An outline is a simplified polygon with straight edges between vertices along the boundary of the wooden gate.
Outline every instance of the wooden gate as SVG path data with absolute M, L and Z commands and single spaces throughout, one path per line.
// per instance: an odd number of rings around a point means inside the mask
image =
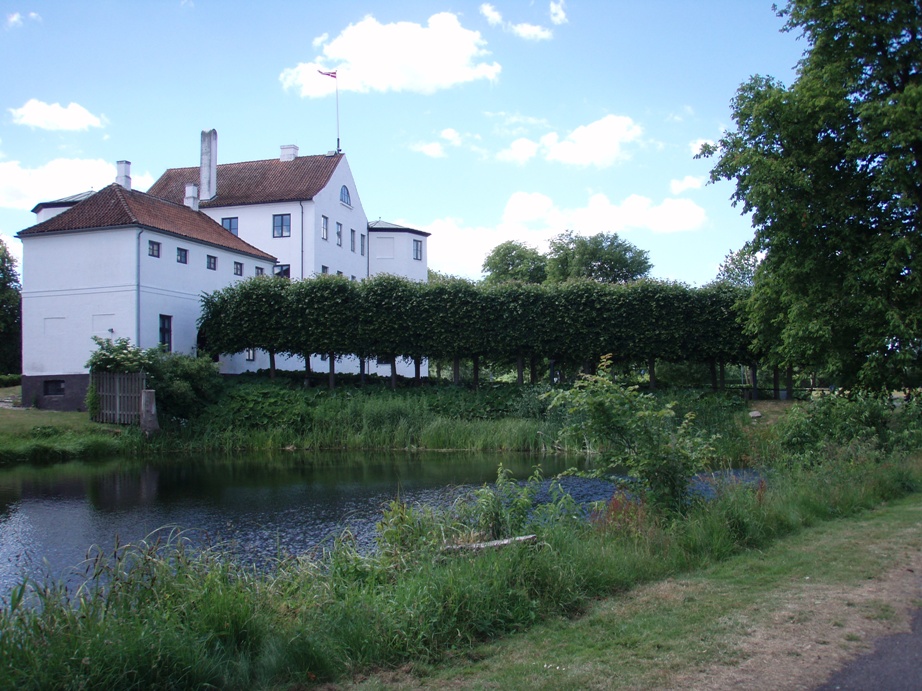
M 104 372 L 91 373 L 91 385 L 94 389 L 98 400 L 98 410 L 94 417 L 94 421 L 113 424 L 134 425 L 140 423 L 141 400 L 141 393 L 146 385 L 146 378 L 144 373 L 121 374 Z

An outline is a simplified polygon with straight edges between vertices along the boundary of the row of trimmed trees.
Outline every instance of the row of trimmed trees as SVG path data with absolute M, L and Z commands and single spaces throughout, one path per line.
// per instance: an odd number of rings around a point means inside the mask
M 520 382 L 527 366 L 535 379 L 536 363 L 550 360 L 564 367 L 592 367 L 604 353 L 612 353 L 616 361 L 651 366 L 654 361 L 710 363 L 712 367 L 724 363 L 748 363 L 752 361 L 734 306 L 745 289 L 720 284 L 696 289 L 673 283 L 645 281 L 619 285 L 577 280 L 557 285 L 504 284 L 489 287 L 457 279 L 420 284 L 389 275 L 380 275 L 358 283 L 333 275 L 295 281 L 270 277 L 255 277 L 203 296 L 200 329 L 206 351 L 228 355 L 252 348 L 268 351 L 271 371 L 274 375 L 276 354 L 303 356 L 308 363 L 310 354 L 330 354 L 331 372 L 336 356 L 351 355 L 394 362 L 399 358 L 413 359 L 417 364 L 424 358 L 453 361 L 456 379 L 461 359 L 473 362 L 475 382 L 481 361 L 516 364 Z

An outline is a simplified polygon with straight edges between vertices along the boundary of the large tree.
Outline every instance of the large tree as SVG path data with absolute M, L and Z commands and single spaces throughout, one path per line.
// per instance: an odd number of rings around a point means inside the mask
M 16 261 L 4 242 L 0 239 L 0 373 L 21 373 L 21 289 L 18 275 L 16 271 Z
M 774 79 L 756 76 L 741 86 L 732 104 L 735 129 L 726 133 L 716 147 L 706 147 L 703 153 L 719 155 L 710 177 L 736 181 L 733 200 L 752 214 L 755 230 L 754 249 L 764 253 L 747 307 L 749 328 L 764 352 L 777 364 L 811 364 L 826 370 L 844 385 L 883 389 L 909 382 L 919 362 L 922 310 L 922 225 L 922 129 L 919 125 L 922 90 L 922 0 L 878 0 L 872 4 L 855 0 L 792 0 L 778 14 L 786 19 L 785 30 L 801 32 L 808 45 L 795 82 L 788 88 Z
M 547 264 L 548 281 L 559 282 L 576 279 L 586 279 L 606 283 L 625 283 L 648 276 L 651 267 L 647 252 L 622 239 L 615 233 L 601 233 L 591 236 L 581 236 L 569 230 L 551 240 Z
M 524 283 L 540 284 L 545 282 L 547 274 L 546 267 L 548 259 L 536 249 L 518 241 L 507 241 L 496 246 L 487 256 L 481 268 L 486 275 L 484 281 L 489 285 L 496 285 L 510 281 L 518 281 Z

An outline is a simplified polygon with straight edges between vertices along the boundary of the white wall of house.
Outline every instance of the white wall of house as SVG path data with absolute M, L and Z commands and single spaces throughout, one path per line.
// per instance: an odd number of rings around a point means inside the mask
M 396 230 L 372 230 L 370 234 L 370 252 L 369 275 L 388 274 L 407 277 L 411 280 L 423 282 L 428 280 L 427 236 L 410 231 Z
M 172 351 L 192 354 L 195 349 L 201 294 L 221 288 L 242 278 L 234 274 L 234 262 L 241 262 L 244 276 L 253 275 L 258 264 L 269 274 L 273 263 L 180 237 L 136 227 L 38 235 L 23 237 L 24 268 L 23 283 L 23 374 L 30 376 L 80 374 L 87 372 L 85 364 L 95 349 L 92 336 L 115 339 L 125 337 L 144 349 L 160 343 L 160 314 L 171 317 Z M 236 373 L 268 366 L 268 356 L 258 352 L 255 361 L 246 361 L 244 353 L 222 360 L 222 372 Z M 150 255 L 150 241 L 159 243 L 159 258 Z M 207 255 L 217 257 L 217 269 L 207 269 Z M 177 261 L 178 247 L 187 251 L 186 264 Z

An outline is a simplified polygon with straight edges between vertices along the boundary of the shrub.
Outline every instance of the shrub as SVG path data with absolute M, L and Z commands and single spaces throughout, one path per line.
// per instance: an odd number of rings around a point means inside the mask
M 559 392 L 554 396 L 552 407 L 564 407 L 569 418 L 562 432 L 563 436 L 580 440 L 586 449 L 598 452 L 602 459 L 602 472 L 613 470 L 617 466 L 626 467 L 638 482 L 637 487 L 654 506 L 668 513 L 682 512 L 689 506 L 688 483 L 690 478 L 705 468 L 714 456 L 714 437 L 704 433 L 694 426 L 695 414 L 690 412 L 679 418 L 674 411 L 675 403 L 662 404 L 653 394 L 640 394 L 636 387 L 624 387 L 611 377 L 611 355 L 603 357 L 597 374 L 582 376 L 570 390 Z

